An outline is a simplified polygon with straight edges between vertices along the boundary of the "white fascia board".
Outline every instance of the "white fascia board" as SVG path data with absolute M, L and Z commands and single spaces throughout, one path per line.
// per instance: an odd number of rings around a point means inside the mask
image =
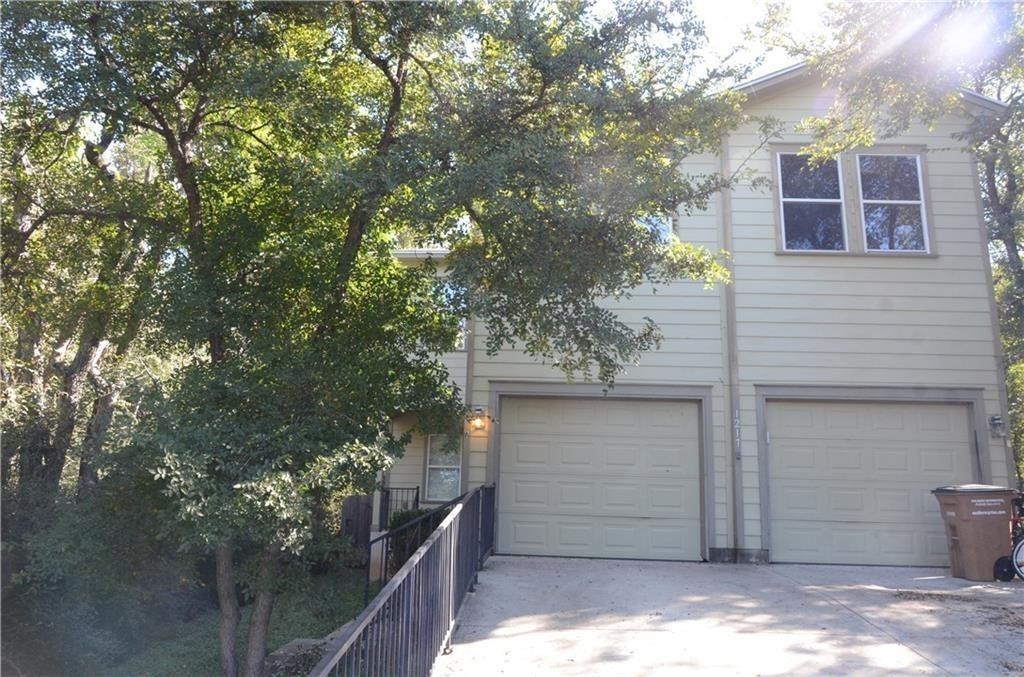
M 405 261 L 411 261 L 431 259 L 441 259 L 446 257 L 449 253 L 449 249 L 437 248 L 405 248 L 392 250 L 392 253 L 395 258 Z

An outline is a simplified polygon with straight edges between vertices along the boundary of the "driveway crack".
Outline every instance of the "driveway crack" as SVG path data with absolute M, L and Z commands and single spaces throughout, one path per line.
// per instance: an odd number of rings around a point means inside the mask
M 765 567 L 770 573 L 783 579 L 795 585 L 809 594 L 817 595 L 842 608 L 857 617 L 883 635 L 901 646 L 906 648 L 945 674 L 954 674 L 934 661 L 915 647 L 905 642 L 871 620 L 839 599 L 820 589 L 809 589 L 801 582 L 779 571 L 773 567 Z

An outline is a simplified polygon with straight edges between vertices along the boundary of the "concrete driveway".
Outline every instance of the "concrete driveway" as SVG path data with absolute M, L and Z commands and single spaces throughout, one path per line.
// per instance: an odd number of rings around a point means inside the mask
M 465 602 L 450 654 L 439 656 L 432 675 L 572 675 L 601 676 L 705 674 L 819 674 L 942 673 L 982 675 L 1024 673 L 1024 583 L 973 583 L 949 577 L 946 569 L 796 565 L 765 566 L 494 556 L 480 574 L 477 590 Z

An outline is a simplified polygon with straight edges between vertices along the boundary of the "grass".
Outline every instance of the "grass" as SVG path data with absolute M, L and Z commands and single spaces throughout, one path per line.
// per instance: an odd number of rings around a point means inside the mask
M 269 629 L 268 648 L 273 651 L 297 638 L 320 638 L 330 633 L 358 614 L 363 608 L 363 570 L 351 569 L 315 577 L 303 589 L 282 593 L 276 598 Z M 153 643 L 120 664 L 113 666 L 108 674 L 117 677 L 167 677 L 219 675 L 217 632 L 218 614 L 215 609 L 181 625 L 174 638 Z M 242 609 L 239 649 L 241 660 L 251 607 Z

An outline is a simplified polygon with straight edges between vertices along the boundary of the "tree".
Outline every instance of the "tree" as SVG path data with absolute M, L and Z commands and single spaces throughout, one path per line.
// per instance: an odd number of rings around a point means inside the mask
M 30 524 L 44 518 L 53 502 L 66 461 L 75 444 L 83 419 L 89 421 L 85 447 L 93 452 L 79 462 L 80 492 L 87 492 L 96 481 L 92 458 L 104 439 L 112 411 L 124 385 L 118 377 L 108 382 L 103 372 L 123 360 L 141 326 L 142 303 L 153 281 L 165 237 L 152 227 L 157 209 L 144 223 L 126 216 L 144 211 L 146 197 L 121 181 L 102 154 L 110 140 L 82 145 L 78 117 L 52 118 L 28 98 L 5 88 L 7 103 L 3 138 L 4 178 L 2 270 L 6 344 L 15 348 L 4 360 L 4 486 L 11 490 L 9 476 L 16 458 L 19 475 L 17 499 L 5 501 L 5 535 L 28 532 Z M 83 416 L 90 394 L 93 398 L 90 415 Z M 134 171 L 123 162 L 122 174 Z M 165 197 L 151 192 L 150 201 Z
M 714 284 L 727 276 L 715 253 L 671 239 L 649 226 L 648 216 L 701 205 L 730 180 L 717 176 L 685 178 L 676 170 L 685 156 L 717 148 L 721 134 L 739 121 L 739 98 L 721 85 L 736 72 L 704 68 L 695 57 L 702 33 L 685 6 L 642 1 L 623 4 L 604 18 L 587 2 L 407 3 L 9 3 L 3 7 L 4 80 L 39 108 L 42 119 L 75 119 L 96 134 L 81 150 L 87 160 L 147 139 L 156 155 L 151 187 L 127 181 L 143 198 L 100 209 L 108 180 L 101 175 L 76 200 L 85 219 L 144 227 L 148 238 L 165 237 L 145 306 L 164 347 L 186 357 L 171 379 L 166 397 L 152 404 L 136 435 L 194 545 L 213 549 L 217 564 L 222 674 L 260 673 L 281 554 L 307 547 L 316 504 L 326 491 L 366 489 L 408 441 L 391 433 L 390 416 L 399 411 L 418 411 L 423 427 L 439 432 L 459 427 L 465 407 L 436 356 L 454 346 L 461 320 L 473 314 L 487 324 L 490 351 L 511 343 L 575 376 L 612 382 L 619 369 L 659 342 L 654 323 L 631 328 L 601 306 L 601 298 L 625 294 L 641 283 L 688 277 Z M 239 610 L 234 587 L 246 552 L 252 552 L 254 606 L 243 667 L 236 656 Z M 445 268 L 400 266 L 390 253 L 397 232 L 418 243 L 448 246 Z M 11 227 L 28 243 L 39 230 Z
M 967 119 L 968 125 L 958 136 L 976 156 L 993 263 L 996 270 L 998 304 L 1011 413 L 1016 413 L 1012 433 L 1019 471 L 1024 477 L 1024 419 L 1019 414 L 1024 396 L 1020 375 L 1024 359 L 1020 330 L 1024 323 L 1024 6 L 1012 3 L 939 2 L 933 3 L 894 2 L 888 3 L 838 3 L 830 5 L 825 34 L 808 43 L 801 43 L 786 35 L 787 7 L 775 4 L 760 27 L 769 44 L 783 47 L 791 54 L 807 60 L 810 68 L 841 94 L 826 116 L 805 120 L 805 127 L 816 135 L 809 151 L 820 158 L 902 133 L 914 122 L 932 123 L 941 115 L 953 113 Z M 964 89 L 1001 101 L 1006 106 L 999 112 L 967 105 L 959 93 Z

